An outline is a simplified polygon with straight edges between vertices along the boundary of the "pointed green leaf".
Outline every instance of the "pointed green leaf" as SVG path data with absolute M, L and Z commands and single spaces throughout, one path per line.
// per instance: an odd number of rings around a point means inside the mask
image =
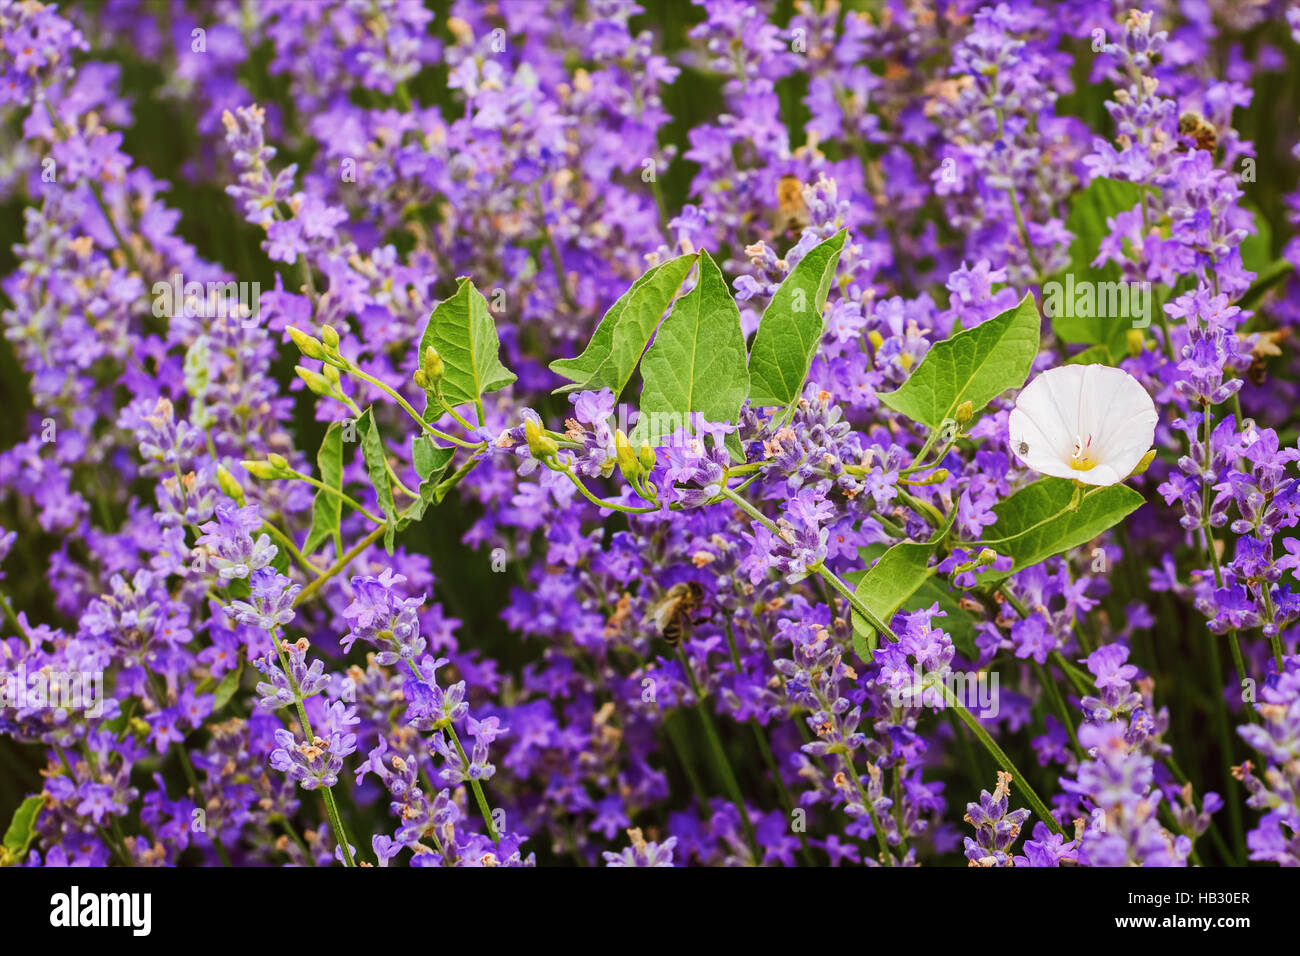
M 710 422 L 735 422 L 750 387 L 745 358 L 745 344 L 738 310 L 720 269 L 706 251 L 699 258 L 699 279 L 691 292 L 677 300 L 671 313 L 662 323 L 640 366 L 644 383 L 636 432 L 639 436 L 657 413 L 679 414 L 685 419 L 694 411 Z
M 789 405 L 800 395 L 814 356 L 821 342 L 824 326 L 822 314 L 846 237 L 846 230 L 841 230 L 815 247 L 796 265 L 777 290 L 762 316 L 749 356 L 751 386 L 750 397 L 755 407 Z
M 35 824 L 44 803 L 44 797 L 38 794 L 26 798 L 16 809 L 3 838 L 3 852 L 6 862 L 19 863 L 36 837 Z
M 214 694 L 213 711 L 220 711 L 230 700 L 239 688 L 243 670 L 243 658 L 241 657 L 237 666 L 228 672 L 217 686 Z
M 993 508 L 997 520 L 987 531 L 988 536 L 979 543 L 1013 559 L 1013 567 L 1005 571 L 987 570 L 979 573 L 981 582 L 997 582 L 1015 572 L 1086 543 L 1116 524 L 1144 503 L 1142 495 L 1123 484 L 1101 487 L 1081 486 L 1067 479 L 1045 477 L 1016 492 Z
M 917 368 L 898 390 L 880 395 L 882 403 L 918 422 L 937 429 L 945 419 L 952 418 L 960 404 L 970 401 L 976 413 L 1004 390 L 1021 387 L 1027 378 L 1038 350 L 1041 320 L 1031 294 L 1026 294 L 1019 304 L 996 317 L 934 345 Z
M 447 466 L 454 456 L 455 452 L 454 448 L 444 448 L 435 445 L 429 437 L 421 435 L 413 438 L 412 449 L 414 467 L 422 481 L 438 476 Z
M 421 482 L 417 490 L 419 497 L 406 508 L 396 522 L 396 530 L 400 532 L 413 523 L 421 520 L 429 507 L 437 501 L 437 489 L 445 471 L 455 455 L 455 449 L 436 446 L 427 436 L 417 436 L 413 441 L 413 461 Z
M 517 377 L 499 361 L 499 338 L 485 299 L 468 278 L 461 276 L 456 294 L 439 303 L 433 309 L 420 342 L 419 354 L 422 358 L 428 346 L 434 346 L 444 363 L 445 373 L 441 385 L 444 398 L 454 407 L 468 403 L 479 403 L 483 394 L 500 389 L 514 382 Z
M 386 454 L 371 408 L 367 408 L 357 422 L 357 431 L 361 438 L 361 448 L 369 477 L 386 520 L 384 540 L 386 550 L 391 554 L 396 531 L 397 508 L 394 501 L 391 483 L 388 475 Z
M 339 529 L 342 511 L 342 499 L 337 495 L 318 489 L 314 498 L 312 524 L 308 537 L 302 548 L 303 555 L 310 555 L 323 543 L 334 535 Z M 332 488 L 342 490 L 342 464 L 343 458 L 342 427 L 339 422 L 330 423 L 318 451 L 317 460 L 320 481 Z
M 553 361 L 548 367 L 558 375 L 571 380 L 573 384 L 561 387 L 557 392 L 610 387 L 617 398 L 629 380 L 665 312 L 676 296 L 696 259 L 695 254 L 681 256 L 653 267 L 644 274 L 615 302 L 602 319 L 585 350 L 578 357 Z
M 729 432 L 724 439 L 724 447 L 733 463 L 738 465 L 746 463 L 746 456 L 745 449 L 742 443 L 739 435 L 735 432 Z

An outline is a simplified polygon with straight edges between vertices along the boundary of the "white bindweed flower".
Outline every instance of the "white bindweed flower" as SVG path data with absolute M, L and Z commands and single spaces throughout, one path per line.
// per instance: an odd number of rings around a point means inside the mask
M 1020 392 L 1008 422 L 1011 449 L 1024 464 L 1041 473 L 1097 486 L 1113 485 L 1129 477 L 1152 445 L 1158 416 L 1150 395 L 1138 381 L 1121 369 L 1098 364 L 1061 366 L 1041 373 Z

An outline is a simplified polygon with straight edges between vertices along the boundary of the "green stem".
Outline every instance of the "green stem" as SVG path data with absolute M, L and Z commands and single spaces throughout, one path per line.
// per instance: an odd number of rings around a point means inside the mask
M 277 527 L 269 522 L 264 522 L 263 529 L 276 539 L 299 564 L 303 569 L 313 576 L 320 570 L 311 564 L 288 536 Z
M 356 866 L 341 818 L 333 794 L 331 787 L 322 788 L 322 795 L 330 823 L 341 851 L 345 867 L 352 867 Z
M 1061 669 L 1074 686 L 1076 692 L 1082 695 L 1092 694 L 1096 690 L 1085 673 L 1067 661 L 1059 651 L 1053 650 L 1049 656 L 1051 662 Z
M 345 504 L 365 517 L 373 523 L 383 525 L 384 521 L 371 514 L 367 509 L 344 492 L 308 475 L 294 471 L 290 473 L 294 478 L 301 480 L 318 489 L 326 492 L 336 497 Z
M 492 812 L 480 782 L 476 778 L 469 781 L 489 836 L 494 843 L 500 843 L 500 838 L 492 819 Z M 465 766 L 469 767 L 469 760 L 454 727 L 449 724 L 447 728 L 449 736 Z
M 1077 734 L 1075 724 L 1054 677 L 1043 665 L 1033 660 L 1033 668 L 1051 705 L 1055 708 L 1060 719 L 1067 730 L 1071 745 L 1080 761 L 1085 760 L 1085 755 L 1077 740 Z
M 441 388 L 439 386 L 436 392 L 436 397 L 442 408 L 446 411 L 460 424 L 468 431 L 473 433 L 476 429 L 458 413 L 447 401 L 443 395 Z M 481 400 L 478 400 L 475 405 L 479 412 L 479 417 L 482 418 L 481 409 Z
M 100 184 L 92 178 L 89 183 L 92 194 L 99 209 L 110 229 L 118 246 L 124 255 L 129 271 L 141 273 L 132 251 L 123 238 L 105 202 Z
M 299 848 L 303 853 L 309 866 L 316 866 L 315 859 L 306 843 L 289 821 L 283 814 L 277 814 L 271 818 L 284 830 L 286 834 Z
M 1284 669 L 1284 658 L 1280 632 L 1276 625 L 1276 614 L 1269 589 L 1268 581 L 1261 581 L 1260 585 L 1266 617 L 1266 625 L 1272 628 L 1272 633 L 1269 637 L 1275 660 L 1276 671 L 1280 675 Z
M 454 487 L 483 460 L 479 457 L 473 457 L 460 466 L 451 476 L 439 483 L 434 492 L 435 500 L 440 503 L 448 492 Z
M 500 843 L 500 838 L 492 819 L 492 811 L 479 780 L 471 777 L 469 782 L 488 834 L 494 843 Z M 453 725 L 448 720 L 445 729 L 459 756 L 464 770 L 468 772 L 470 761 Z M 404 657 L 403 661 L 412 675 L 419 681 L 425 681 L 420 670 L 412 659 Z
M 283 643 L 277 629 L 269 632 L 277 654 L 280 666 L 293 692 L 296 711 L 305 740 L 312 741 L 315 737 L 306 712 L 300 688 L 295 679 L 283 647 Z M 356 866 L 346 834 L 330 787 L 322 787 L 321 792 L 329 820 L 346 867 Z
M 312 596 L 327 582 L 341 572 L 362 552 L 377 541 L 383 535 L 385 528 L 381 526 L 372 531 L 333 565 L 303 588 L 293 602 L 295 608 L 302 604 Z
M 169 749 L 177 755 L 190 789 L 192 798 L 196 807 L 202 808 L 205 804 L 196 772 L 188 752 L 181 743 L 173 743 Z M 159 708 L 166 708 L 168 704 L 165 687 L 161 685 L 159 677 L 142 663 L 147 685 Z M 229 867 L 231 863 L 223 844 L 215 834 L 210 837 L 221 865 Z
M 741 825 L 751 849 L 755 865 L 761 861 L 762 855 L 754 828 L 738 782 L 711 715 L 705 703 L 706 698 L 697 681 L 694 672 L 680 647 L 676 649 L 677 657 L 697 700 L 696 709 L 704 726 L 707 739 L 713 752 L 716 766 L 732 801 L 739 813 Z
M 845 598 L 856 613 L 863 617 L 873 628 L 892 642 L 898 642 L 898 637 L 889 626 L 863 603 L 844 581 L 820 563 L 814 569 L 826 581 Z
M 777 761 L 763 729 L 755 717 L 748 720 L 761 756 L 773 780 L 785 809 L 793 817 L 796 805 L 784 781 Z M 743 673 L 743 669 L 731 619 L 726 617 L 724 622 L 731 658 L 737 674 Z M 810 866 L 815 865 L 805 832 L 800 831 L 798 835 L 801 843 L 801 853 L 806 864 Z
M 864 807 L 867 811 L 876 838 L 882 861 L 886 866 L 893 867 L 896 861 L 888 845 L 887 839 L 867 790 L 862 784 L 861 779 L 854 766 L 850 754 L 843 754 L 843 759 L 847 772 L 859 794 Z
M 3 612 L 4 617 L 14 628 L 17 636 L 22 636 L 26 641 L 28 638 L 26 630 L 23 626 L 16 614 L 12 605 L 7 596 L 2 592 L 0 592 L 0 608 Z
M 892 642 L 897 642 L 898 638 L 891 628 L 860 600 L 845 582 L 822 564 L 818 564 L 811 568 L 844 597 L 855 611 L 874 628 Z M 731 501 L 753 519 L 784 539 L 782 531 L 778 526 L 730 488 L 724 487 L 720 491 L 721 496 Z
M 587 500 L 601 508 L 631 514 L 642 514 L 656 512 L 661 509 L 657 507 L 640 507 L 630 506 L 602 499 L 592 493 L 574 473 L 568 465 L 561 467 L 552 468 L 566 475 Z
M 953 708 L 958 716 L 987 750 L 1001 769 L 1010 774 L 1023 790 L 1026 798 L 1033 810 L 1052 832 L 1064 835 L 1064 831 L 1053 817 L 1025 777 L 969 710 L 958 701 L 950 689 L 941 681 L 935 685 L 941 691 L 948 705 Z
M 342 369 L 348 373 L 378 388 L 387 394 L 424 430 L 432 436 L 444 441 L 456 444 L 464 448 L 478 450 L 486 446 L 484 441 L 473 443 L 441 431 L 425 420 L 402 395 L 382 381 L 368 374 L 358 367 L 349 362 Z
M 123 865 L 129 867 L 134 866 L 135 862 L 126 848 L 117 817 L 111 817 L 112 827 L 111 831 L 100 825 L 95 828 L 104 842 L 119 859 Z M 77 775 L 66 753 L 62 747 L 56 744 L 53 747 L 69 779 L 76 782 Z M 89 759 L 90 755 L 87 751 L 87 763 L 93 771 L 93 762 Z
M 696 797 L 701 817 L 704 818 L 708 805 L 708 796 L 693 765 L 687 758 L 688 749 L 678 726 L 666 718 L 663 725 L 672 747 L 687 779 Z

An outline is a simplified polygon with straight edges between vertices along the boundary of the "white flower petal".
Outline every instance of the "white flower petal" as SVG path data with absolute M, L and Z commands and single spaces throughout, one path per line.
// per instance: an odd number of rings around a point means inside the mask
M 1039 427 L 1035 419 L 1022 408 L 1016 407 L 1009 413 L 1008 426 L 1011 449 L 1014 455 L 1028 467 L 1039 472 L 1059 477 L 1072 477 L 1074 473 L 1068 464 L 1068 452 L 1061 453 L 1062 440 L 1057 427 L 1050 435 Z M 1054 418 L 1048 418 L 1049 423 L 1058 424 Z
M 1041 373 L 1022 390 L 1007 423 L 1013 453 L 1029 467 L 1044 474 L 1098 486 L 1115 484 L 1126 479 L 1152 445 L 1158 416 L 1150 395 L 1138 381 L 1121 369 L 1102 365 L 1064 366 Z
M 1076 416 L 1071 414 L 1071 410 L 1077 409 L 1077 386 L 1071 380 L 1077 367 L 1067 367 L 1054 371 L 1067 371 L 1072 373 L 1063 378 L 1042 373 L 1025 387 L 1017 398 L 1016 409 L 1028 417 L 1034 424 L 1053 454 L 1067 458 L 1075 440 L 1077 430 L 1075 426 Z

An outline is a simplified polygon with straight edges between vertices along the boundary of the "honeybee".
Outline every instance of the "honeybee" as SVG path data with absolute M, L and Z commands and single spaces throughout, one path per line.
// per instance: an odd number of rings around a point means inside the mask
M 774 225 L 775 233 L 779 235 L 790 233 L 797 236 L 811 221 L 809 211 L 803 196 L 803 185 L 797 177 L 788 174 L 781 177 L 777 187 L 777 206 Z
M 1277 330 L 1261 332 L 1252 351 L 1252 361 L 1245 373 L 1245 377 L 1253 384 L 1257 386 L 1263 385 L 1267 378 L 1268 371 L 1266 361 L 1268 357 L 1282 355 L 1282 350 L 1279 345 L 1290 336 L 1290 329 L 1285 327 Z
M 695 581 L 687 581 L 673 585 L 645 616 L 643 623 L 653 622 L 659 632 L 669 644 L 676 645 L 682 638 L 684 628 L 688 623 L 693 623 L 692 612 L 703 604 L 704 597 L 701 585 Z
M 1180 115 L 1178 123 L 1178 131 L 1180 135 L 1190 137 L 1195 141 L 1197 148 L 1205 150 L 1213 154 L 1217 147 L 1217 129 L 1200 114 L 1194 111 L 1186 111 Z

